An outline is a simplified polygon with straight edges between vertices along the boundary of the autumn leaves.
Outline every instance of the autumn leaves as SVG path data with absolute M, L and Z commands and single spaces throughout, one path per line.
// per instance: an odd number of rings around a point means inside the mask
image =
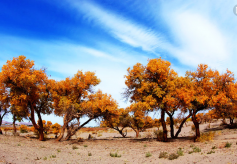
M 169 62 L 160 58 L 158 59 L 150 59 L 146 67 L 139 63 L 132 67 L 133 69 L 128 68 L 128 73 L 125 77 L 127 87 L 125 95 L 133 104 L 130 106 L 137 106 L 135 113 L 140 111 L 141 107 L 145 113 L 152 111 L 160 111 L 161 115 L 161 122 L 163 129 L 163 137 L 164 141 L 168 141 L 167 136 L 167 129 L 165 119 L 165 114 L 167 114 L 170 119 L 170 125 L 171 137 L 177 137 L 185 121 L 191 116 L 196 129 L 196 137 L 200 137 L 199 124 L 196 116 L 198 112 L 205 110 L 215 110 L 221 113 L 236 113 L 236 105 L 237 85 L 234 80 L 234 74 L 227 70 L 227 72 L 221 75 L 215 70 L 209 69 L 207 65 L 201 64 L 198 66 L 197 71 L 187 71 L 186 76 L 184 77 L 180 77 L 170 68 L 171 64 Z M 174 135 L 173 115 L 178 112 L 187 116 L 179 119 L 183 119 L 182 120 L 176 134 Z
M 146 66 L 138 63 L 131 68 L 128 68 L 125 83 L 127 87 L 124 93 L 124 97 L 130 100 L 132 104 L 125 109 L 120 109 L 117 103 L 110 95 L 102 93 L 102 91 L 93 92 L 93 88 L 100 83 L 100 79 L 97 78 L 94 72 L 86 72 L 78 71 L 73 77 L 58 81 L 48 78 L 44 70 L 40 70 L 34 69 L 34 62 L 26 59 L 23 55 L 9 61 L 3 66 L 0 75 L 1 88 L 0 103 L 1 111 L 10 112 L 18 118 L 27 118 L 31 120 L 34 127 L 39 132 L 40 140 L 44 140 L 44 126 L 41 114 L 53 114 L 63 117 L 64 122 L 58 140 L 62 139 L 65 131 L 67 130 L 67 134 L 65 139 L 68 139 L 84 126 L 92 120 L 98 119 L 102 120 L 103 126 L 111 127 L 118 130 L 121 135 L 125 137 L 124 127 L 130 126 L 137 134 L 144 129 L 155 125 L 154 121 L 147 114 L 153 111 L 160 111 L 160 123 L 163 128 L 163 139 L 167 142 L 167 124 L 164 117 L 168 116 L 170 120 L 170 124 L 171 137 L 178 137 L 183 125 L 188 118 L 191 117 L 196 129 L 196 137 L 200 137 L 199 124 L 197 116 L 198 112 L 205 110 L 215 110 L 221 116 L 231 118 L 236 114 L 237 86 L 232 72 L 228 71 L 220 75 L 218 71 L 209 69 L 207 65 L 200 64 L 195 72 L 191 71 L 187 72 L 185 77 L 179 77 L 175 71 L 171 67 L 171 63 L 160 58 L 149 60 Z M 179 118 L 180 125 L 177 132 L 174 134 L 174 115 L 184 116 Z M 88 120 L 84 123 L 80 123 L 80 117 L 87 116 Z M 36 124 L 35 117 L 36 113 L 38 117 L 38 124 Z

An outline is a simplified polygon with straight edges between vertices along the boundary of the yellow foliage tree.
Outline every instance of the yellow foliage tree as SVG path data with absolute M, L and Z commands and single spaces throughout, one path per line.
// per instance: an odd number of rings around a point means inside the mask
M 43 69 L 38 70 L 33 68 L 34 62 L 28 59 L 24 56 L 20 56 L 12 60 L 8 60 L 6 64 L 2 66 L 1 79 L 2 83 L 9 89 L 10 93 L 10 105 L 14 106 L 14 110 L 18 111 L 16 113 L 22 113 L 26 114 L 26 117 L 30 115 L 29 119 L 30 119 L 33 125 L 39 132 L 39 140 L 44 140 L 43 129 L 43 125 L 42 121 L 41 114 L 49 114 L 53 111 L 51 98 L 52 91 L 51 93 L 52 84 L 53 80 L 49 80 Z M 35 119 L 35 112 L 39 119 L 39 125 L 36 124 Z
M 9 92 L 6 87 L 4 83 L 3 85 L 1 74 L 1 71 L 0 74 L 0 134 L 2 134 L 1 126 L 2 124 L 3 117 L 10 112 L 10 108 L 9 110 L 10 104 L 10 96 Z
M 103 121 L 101 121 L 101 125 L 99 126 L 104 127 L 108 127 L 118 131 L 122 136 L 123 137 L 125 138 L 127 134 L 127 132 L 123 132 L 123 131 L 126 127 L 130 127 L 131 123 L 131 116 L 129 114 L 129 110 L 123 109 L 124 108 L 119 108 L 118 111 L 118 115 L 116 115 L 109 117 L 103 119 Z
M 158 59 L 153 59 L 149 60 L 148 64 L 145 66 L 139 63 L 133 66 L 133 69 L 128 68 L 128 73 L 125 77 L 126 79 L 125 84 L 128 86 L 124 94 L 125 97 L 130 99 L 131 102 L 140 102 L 147 103 L 148 105 L 146 110 L 147 112 L 157 110 L 161 110 L 161 121 L 163 129 L 163 137 L 164 141 L 168 141 L 167 136 L 167 130 L 165 122 L 165 115 L 166 111 L 169 111 L 168 106 L 166 105 L 168 96 L 170 98 L 170 90 L 174 90 L 175 80 L 178 74 L 174 70 L 170 68 L 171 63 L 160 58 Z
M 136 134 L 136 139 L 139 135 L 139 132 L 143 131 L 148 128 L 152 128 L 154 124 L 154 123 L 151 117 L 149 116 L 145 116 L 146 111 L 149 106 L 147 103 L 137 102 L 139 103 L 134 103 L 130 105 L 129 110 L 134 114 L 131 117 L 131 122 L 130 127 L 134 130 Z
M 56 123 L 52 125 L 51 126 L 52 131 L 53 129 L 53 134 L 55 134 L 55 138 L 57 138 L 58 133 L 60 133 L 61 125 L 57 123 Z

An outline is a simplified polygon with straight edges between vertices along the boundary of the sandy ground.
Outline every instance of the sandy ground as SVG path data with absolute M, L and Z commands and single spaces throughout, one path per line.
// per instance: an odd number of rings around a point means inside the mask
M 143 164 L 148 163 L 160 164 L 173 163 L 181 163 L 185 164 L 192 163 L 211 163 L 232 164 L 237 163 L 237 129 L 233 129 L 223 128 L 219 126 L 219 123 L 211 123 L 211 129 L 208 129 L 208 124 L 201 124 L 201 131 L 216 130 L 216 136 L 213 141 L 203 142 L 194 142 L 191 136 L 193 135 L 190 126 L 184 127 L 178 139 L 169 139 L 168 143 L 159 142 L 154 139 L 146 138 L 152 134 L 152 129 L 141 133 L 141 138 L 135 139 L 135 133 L 131 131 L 128 134 L 128 138 L 121 138 L 119 134 L 111 130 L 105 132 L 101 132 L 91 135 L 95 137 L 90 140 L 86 139 L 89 133 L 79 133 L 74 138 L 78 137 L 85 138 L 81 141 L 74 139 L 67 141 L 58 142 L 53 139 L 49 139 L 46 141 L 39 141 L 35 138 L 31 137 L 24 137 L 31 134 L 20 134 L 20 136 L 12 136 L 10 132 L 6 135 L 0 135 L 0 164 L 4 163 L 24 163 L 28 164 L 35 163 L 94 163 L 92 164 L 103 163 L 110 164 L 115 163 L 124 164 L 135 163 L 139 163 Z M 169 154 L 176 153 L 179 148 L 182 148 L 185 156 L 181 156 L 177 159 L 172 160 L 160 158 L 159 157 L 160 152 L 165 151 Z M 195 146 L 200 148 L 201 152 L 189 154 Z M 109 153 L 116 153 L 122 157 L 111 157 Z M 225 147 L 226 142 L 233 143 L 229 149 Z M 150 157 L 145 157 L 148 152 L 152 153 Z M 211 150 L 215 152 L 211 154 L 208 154 Z M 216 147 L 215 150 L 211 148 Z

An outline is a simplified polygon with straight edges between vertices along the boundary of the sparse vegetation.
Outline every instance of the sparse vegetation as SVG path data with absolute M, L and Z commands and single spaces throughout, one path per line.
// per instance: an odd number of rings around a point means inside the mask
M 168 158 L 168 153 L 166 152 L 160 152 L 159 157 L 160 158 Z
M 56 155 L 52 155 L 51 158 L 56 158 Z
M 232 144 L 233 143 L 226 142 L 225 146 L 226 148 L 230 148 Z
M 28 129 L 26 125 L 21 125 L 20 128 L 20 133 L 27 133 L 28 131 Z
M 74 150 L 79 148 L 75 145 L 73 145 L 72 148 Z M 84 145 L 84 147 L 85 147 L 85 146 Z
M 84 147 L 88 147 L 88 145 L 84 145 Z
M 116 152 L 114 153 L 110 153 L 110 156 L 113 157 L 121 157 L 121 155 L 120 155 Z
M 179 148 L 177 152 L 177 153 L 179 156 L 183 156 L 184 154 L 183 150 L 181 149 L 183 148 Z
M 212 150 L 208 152 L 207 153 L 207 154 L 211 154 L 216 152 Z
M 90 152 L 88 152 L 88 156 L 92 156 L 92 153 Z
M 200 148 L 195 146 L 194 148 L 193 146 L 193 152 L 201 152 L 201 149 Z
M 210 132 L 205 133 L 201 133 L 201 135 L 198 139 L 197 137 L 197 141 L 202 142 L 208 141 L 212 141 L 215 135 L 215 132 L 210 131 Z
M 153 155 L 149 152 L 147 152 L 146 155 L 146 157 L 149 157 Z
M 173 160 L 178 158 L 179 156 L 179 155 L 175 153 L 171 153 L 168 158 L 169 160 Z

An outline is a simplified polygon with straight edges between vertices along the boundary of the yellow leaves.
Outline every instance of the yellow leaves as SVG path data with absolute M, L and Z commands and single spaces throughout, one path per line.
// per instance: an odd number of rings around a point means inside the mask
M 117 110 L 118 106 L 116 101 L 110 96 L 112 95 L 103 94 L 100 90 L 94 94 L 89 95 L 87 101 L 83 101 L 81 104 L 83 109 L 88 110 L 89 116 L 93 117 L 94 116 L 112 115 L 118 115 L 118 111 Z

